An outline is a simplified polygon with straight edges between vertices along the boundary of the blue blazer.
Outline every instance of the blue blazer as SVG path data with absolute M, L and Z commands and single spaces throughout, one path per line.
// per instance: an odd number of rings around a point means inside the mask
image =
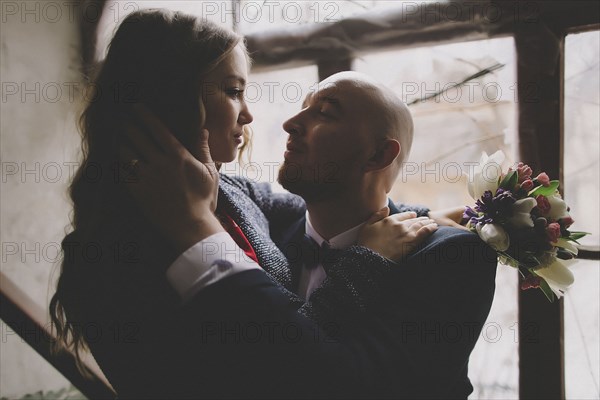
M 90 236 L 77 231 L 65 237 L 64 244 L 75 242 L 69 257 L 78 276 L 71 288 L 80 300 L 78 307 L 67 313 L 70 320 L 80 325 L 94 357 L 121 398 L 298 398 L 398 396 L 406 399 L 427 391 L 417 385 L 421 366 L 406 347 L 399 348 L 393 317 L 371 310 L 384 310 L 378 305 L 388 302 L 384 277 L 391 270 L 385 259 L 363 247 L 356 246 L 344 252 L 328 272 L 328 281 L 306 304 L 292 293 L 292 270 L 284 254 L 268 236 L 279 236 L 305 213 L 304 202 L 296 196 L 271 193 L 268 185 L 256 184 L 247 180 L 222 176 L 218 200 L 239 225 L 252 245 L 264 270 L 250 270 L 224 279 L 204 289 L 182 308 L 164 276 L 164 272 L 177 255 L 135 210 L 117 208 L 114 215 L 106 216 L 104 228 Z M 102 256 L 94 258 L 77 250 L 90 248 L 87 241 L 102 249 Z M 116 257 L 115 249 L 134 249 Z
M 449 227 L 441 227 L 403 262 L 391 267 L 385 260 L 374 259 L 369 266 L 375 270 L 388 269 L 376 284 L 381 290 L 376 298 L 371 300 L 365 312 L 381 318 L 388 334 L 395 337 L 395 344 L 389 348 L 390 353 L 396 352 L 399 364 L 410 360 L 417 383 L 410 397 L 427 398 L 466 398 L 474 390 L 467 376 L 468 360 L 490 311 L 495 289 L 496 253 L 481 241 L 476 234 Z M 302 216 L 284 232 L 278 242 L 279 246 L 292 257 L 296 254 L 294 244 L 300 242 L 305 232 L 305 217 Z M 395 374 L 392 367 L 377 394 L 384 396 L 399 397 L 407 396 L 407 389 L 401 374 Z M 338 284 L 327 279 L 320 288 L 315 290 L 310 300 L 318 305 L 328 295 L 327 290 Z M 292 282 L 297 287 L 301 269 L 303 265 L 301 258 L 295 256 L 295 262 L 291 262 Z M 407 210 L 406 206 L 398 207 L 390 201 L 388 205 L 392 214 Z

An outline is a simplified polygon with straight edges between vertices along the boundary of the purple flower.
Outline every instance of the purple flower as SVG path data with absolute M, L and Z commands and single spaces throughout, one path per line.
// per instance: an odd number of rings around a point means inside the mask
M 475 210 L 483 214 L 487 217 L 486 219 L 493 221 L 497 223 L 502 223 L 504 220 L 512 215 L 512 205 L 517 201 L 510 191 L 502 189 L 498 189 L 495 196 L 492 195 L 491 191 L 486 191 L 480 200 L 476 201 Z M 490 222 L 486 221 L 484 222 L 488 223 Z
M 476 226 L 479 222 L 484 224 L 493 222 L 492 219 L 485 215 L 479 216 L 479 213 L 471 208 L 472 207 L 466 206 L 463 215 L 463 220 L 468 221 L 469 221 L 472 226 Z

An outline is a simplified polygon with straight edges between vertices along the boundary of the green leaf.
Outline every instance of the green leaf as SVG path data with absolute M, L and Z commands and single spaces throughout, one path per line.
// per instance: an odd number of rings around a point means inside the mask
M 531 190 L 528 194 L 528 196 L 539 196 L 537 195 L 549 196 L 554 194 L 558 187 L 560 182 L 557 180 L 553 180 L 552 182 L 551 180 L 549 186 L 545 186 L 541 185 Z
M 587 232 L 574 231 L 570 231 L 570 234 L 568 238 L 566 239 L 577 242 L 577 240 L 587 235 L 588 235 L 592 234 Z
M 544 294 L 551 303 L 553 303 L 555 298 L 555 295 L 547 283 L 544 279 L 540 277 L 540 288 Z
M 517 171 L 512 171 L 506 175 L 502 180 L 499 185 L 500 188 L 507 190 L 513 190 L 518 180 L 518 175 Z
M 498 252 L 498 261 L 503 264 L 518 269 L 520 265 L 519 261 L 515 259 L 505 252 Z

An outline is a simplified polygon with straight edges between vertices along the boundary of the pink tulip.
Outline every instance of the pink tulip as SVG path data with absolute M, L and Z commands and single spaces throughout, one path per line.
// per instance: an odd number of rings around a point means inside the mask
M 535 178 L 538 182 L 544 186 L 549 186 L 550 182 L 550 180 L 547 174 L 543 172 L 542 172 Z
M 551 208 L 551 207 L 550 203 L 546 197 L 542 195 L 538 195 L 536 198 L 537 206 L 540 211 L 542 215 L 547 215 Z
M 550 223 L 546 228 L 546 233 L 551 243 L 553 243 L 557 241 L 561 236 L 561 229 L 559 224 L 555 222 L 554 223 Z
M 533 188 L 534 184 L 532 180 L 531 179 L 527 179 L 521 183 L 521 188 L 526 191 L 528 192 L 529 191 Z
M 567 230 L 574 222 L 574 221 L 569 215 L 568 217 L 563 218 L 559 221 Z
M 531 168 L 527 165 L 521 162 L 517 163 L 518 181 L 520 184 L 526 180 L 531 179 L 532 172 L 533 172 Z

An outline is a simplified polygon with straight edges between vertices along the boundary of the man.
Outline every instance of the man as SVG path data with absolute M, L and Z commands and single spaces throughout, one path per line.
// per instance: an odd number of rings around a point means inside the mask
M 361 74 L 350 72 L 336 74 L 321 82 L 317 91 L 308 95 L 304 102 L 302 111 L 284 123 L 284 128 L 289 134 L 284 162 L 279 171 L 278 179 L 284 188 L 304 199 L 307 207 L 306 232 L 319 246 L 325 241 L 342 242 L 343 247 L 356 243 L 359 229 L 369 217 L 385 207 L 394 205 L 386 196 L 393 185 L 404 161 L 409 153 L 413 137 L 413 123 L 409 110 L 392 92 Z M 307 298 L 313 290 L 321 284 L 325 273 L 319 265 L 309 273 L 305 269 L 300 280 L 300 294 Z M 426 214 L 428 210 L 421 210 L 421 214 Z
M 388 259 L 361 246 L 354 246 L 360 226 L 387 204 L 396 211 L 386 197 L 412 142 L 412 121 L 406 107 L 389 92 L 358 74 L 343 73 L 324 81 L 321 89 L 307 99 L 304 109 L 284 125 L 290 136 L 280 180 L 289 190 L 304 196 L 307 209 L 306 232 L 318 245 L 328 240 L 331 247 L 347 247 L 332 263 L 317 260 L 315 269 L 296 258 L 291 272 L 293 285 L 302 296 L 311 300 L 303 306 L 304 312 L 318 322 L 331 338 L 342 332 L 341 343 L 351 347 L 350 353 L 316 346 L 305 342 L 292 348 L 280 345 L 261 347 L 263 353 L 256 353 L 256 346 L 242 346 L 232 353 L 231 346 L 223 347 L 216 353 L 207 352 L 206 346 L 198 350 L 205 359 L 217 359 L 224 354 L 243 362 L 252 354 L 264 369 L 276 374 L 272 367 L 277 361 L 276 348 L 295 367 L 297 382 L 285 375 L 261 383 L 288 395 L 371 395 L 401 397 L 466 396 L 470 389 L 466 374 L 466 362 L 492 303 L 495 262 L 485 258 L 485 248 L 474 235 L 457 231 L 442 231 L 396 269 Z M 188 305 L 187 329 L 197 328 L 190 319 L 223 318 L 229 321 L 268 321 L 268 317 L 305 325 L 281 310 L 283 301 L 256 270 L 256 264 L 245 259 L 230 257 L 232 241 L 210 212 L 211 195 L 198 187 L 197 178 L 186 181 L 191 169 L 181 168 L 183 192 L 195 200 L 176 212 L 177 218 L 157 224 L 183 253 L 167 271 L 170 281 Z M 266 187 L 224 177 L 229 193 L 250 197 L 260 210 L 275 223 L 271 232 L 286 251 L 290 244 L 303 242 L 302 205 L 298 203 L 294 212 L 283 212 Z M 398 224 L 416 238 L 421 231 L 435 230 L 428 219 L 407 222 L 398 217 L 378 224 L 369 223 L 362 229 L 366 239 L 377 238 L 383 225 Z M 458 253 L 451 262 L 437 250 L 445 239 L 452 241 Z M 143 191 L 138 186 L 136 195 L 142 205 L 155 195 L 156 187 Z M 242 222 L 240 226 L 258 254 L 256 232 Z M 253 395 L 260 385 L 253 379 L 244 381 Z M 315 362 L 307 382 L 303 363 Z M 256 377 L 255 372 L 244 364 L 245 376 Z M 274 303 L 279 303 L 270 314 L 261 310 Z M 332 368 L 330 361 L 341 354 L 340 364 Z M 454 329 L 450 342 L 445 334 L 449 326 Z M 204 170 L 204 179 L 214 179 L 214 175 Z M 292 166 L 300 172 L 292 177 L 289 173 Z M 344 377 L 353 368 L 360 368 L 352 376 Z M 211 258 L 209 249 L 216 250 L 217 256 Z M 339 382 L 346 382 L 348 390 L 341 388 Z M 391 251 L 407 254 L 406 248 Z M 205 166 L 195 165 L 196 174 Z M 428 333 L 434 332 L 435 339 L 429 340 Z M 416 242 L 408 241 L 410 251 Z M 356 385 L 355 377 L 364 381 Z M 163 143 L 167 148 L 175 144 Z M 375 220 L 385 215 L 386 209 Z
M 317 299 L 325 288 L 338 283 L 327 280 L 329 260 L 312 257 L 320 252 L 331 256 L 329 248 L 346 249 L 356 243 L 359 230 L 371 215 L 387 205 L 393 215 L 399 211 L 387 196 L 410 149 L 413 133 L 412 119 L 407 108 L 390 90 L 365 76 L 350 71 L 333 75 L 321 83 L 317 92 L 309 94 L 303 105 L 303 110 L 283 124 L 289 135 L 284 162 L 279 172 L 279 182 L 290 192 L 300 195 L 306 202 L 307 212 L 276 240 L 292 261 L 292 278 L 298 294 L 306 299 Z M 488 314 L 493 296 L 496 256 L 471 233 L 453 228 L 442 227 L 424 242 L 419 250 L 411 255 L 387 276 L 385 300 L 372 307 L 372 312 L 382 315 L 397 329 L 398 345 L 409 349 L 423 376 L 435 382 L 436 390 L 428 393 L 446 397 L 464 398 L 473 391 L 466 374 L 468 358 Z M 304 257 L 297 256 L 296 245 L 304 240 L 306 234 L 316 246 L 317 251 L 304 250 Z M 368 237 L 371 225 L 361 233 Z M 382 265 L 370 265 L 375 270 Z

